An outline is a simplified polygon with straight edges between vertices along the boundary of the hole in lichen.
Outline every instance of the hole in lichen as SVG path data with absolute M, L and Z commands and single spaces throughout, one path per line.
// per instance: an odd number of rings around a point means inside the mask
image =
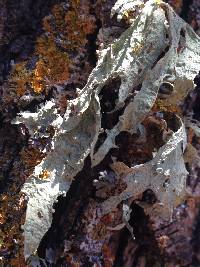
M 121 79 L 120 77 L 116 77 L 107 81 L 107 82 L 102 89 L 99 95 L 100 99 L 101 112 L 102 116 L 101 121 L 101 127 L 104 129 L 112 129 L 113 127 L 118 121 L 119 116 L 122 114 L 121 110 L 118 110 L 114 111 L 114 110 L 116 106 L 116 102 L 118 98 L 118 95 L 119 89 L 121 85 Z
M 100 94 L 99 94 L 101 101 L 100 99 L 101 108 L 102 112 L 111 112 L 115 107 L 115 101 L 117 100 L 120 86 L 121 86 L 121 78 L 119 77 L 115 77 L 117 78 L 112 78 L 107 81 L 107 82 L 101 90 Z
M 151 189 L 147 189 L 147 190 L 143 192 L 141 201 L 144 202 L 149 203 L 147 204 L 152 204 L 156 203 L 157 199 L 154 193 Z
M 163 116 L 164 120 L 166 120 L 167 124 L 168 125 L 166 126 L 174 132 L 178 131 L 178 130 L 180 127 L 180 119 L 175 115 L 177 114 L 167 112 L 163 112 Z
M 186 40 L 185 35 L 186 37 L 186 30 L 182 28 L 180 32 L 180 37 L 177 49 L 177 53 L 181 53 L 185 48 Z
M 112 155 L 117 158 L 118 161 L 120 161 L 124 162 L 127 166 L 131 167 L 132 165 L 145 163 L 146 162 L 152 159 L 152 149 L 150 145 L 146 143 L 137 144 L 136 142 L 139 137 L 139 132 L 136 134 L 131 135 L 130 133 L 126 132 L 121 132 L 116 138 L 116 144 L 119 148 L 112 151 Z
M 153 153 L 157 152 L 160 147 L 166 143 L 166 138 L 171 136 L 172 133 L 171 128 L 176 131 L 178 128 L 177 123 L 181 124 L 179 120 L 176 121 L 176 117 L 172 118 L 173 114 L 172 113 L 171 118 L 169 114 L 170 123 L 171 123 L 168 127 L 166 120 L 162 117 L 160 118 L 157 113 L 153 113 L 147 117 L 143 122 L 140 128 L 137 133 L 132 135 L 127 132 L 122 132 L 116 137 L 115 142 L 118 148 L 112 150 L 112 156 L 116 157 L 118 160 L 123 162 L 130 167 L 136 164 L 141 164 L 147 162 L 153 158 Z
M 186 33 L 185 29 L 182 28 L 180 32 L 180 34 L 184 39 L 186 35 Z

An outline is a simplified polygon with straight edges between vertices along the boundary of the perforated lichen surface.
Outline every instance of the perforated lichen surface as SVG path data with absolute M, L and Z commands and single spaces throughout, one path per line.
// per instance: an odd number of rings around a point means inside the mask
M 122 201 L 130 199 L 134 200 L 147 189 L 151 189 L 156 196 L 157 202 L 145 208 L 146 212 L 170 220 L 173 210 L 186 196 L 186 188 L 185 188 L 187 173 L 184 163 L 183 155 L 187 142 L 183 115 L 179 111 L 179 107 L 186 96 L 194 87 L 193 80 L 200 70 L 200 45 L 199 38 L 185 22 L 177 16 L 169 5 L 150 0 L 138 7 L 140 11 L 137 16 L 131 19 L 129 28 L 122 33 L 120 37 L 112 43 L 105 49 L 98 52 L 99 59 L 97 65 L 91 73 L 84 88 L 78 92 L 78 98 L 69 102 L 63 118 L 59 113 L 53 100 L 48 101 L 38 109 L 36 113 L 22 112 L 13 123 L 24 123 L 32 136 L 43 135 L 48 124 L 54 128 L 54 135 L 52 139 L 52 149 L 36 168 L 23 187 L 23 192 L 28 195 L 28 200 L 25 223 L 23 227 L 24 231 L 24 254 L 26 259 L 35 254 L 42 238 L 49 228 L 52 221 L 53 205 L 59 195 L 67 194 L 73 179 L 83 167 L 84 161 L 89 155 L 93 167 L 101 163 L 112 148 L 116 148 L 116 137 L 123 132 L 140 135 L 138 142 L 145 138 L 148 127 L 148 121 L 154 121 L 162 135 L 162 142 L 152 152 L 152 159 L 139 165 L 135 164 L 129 167 L 113 158 L 114 163 L 110 166 L 125 186 L 121 191 L 110 196 L 99 206 L 100 213 L 103 217 L 117 207 Z M 94 148 L 102 129 L 100 99 L 101 90 L 108 82 L 120 77 L 121 83 L 113 112 L 120 111 L 121 115 L 114 127 L 106 131 L 106 136 L 98 148 Z M 119 14 L 118 18 L 122 18 L 127 6 L 118 0 L 112 11 L 112 16 L 115 12 Z M 135 9 L 135 1 L 129 1 L 128 9 Z M 162 105 L 157 103 L 162 99 Z M 161 89 L 161 85 L 166 87 Z M 174 113 L 177 109 L 178 114 Z

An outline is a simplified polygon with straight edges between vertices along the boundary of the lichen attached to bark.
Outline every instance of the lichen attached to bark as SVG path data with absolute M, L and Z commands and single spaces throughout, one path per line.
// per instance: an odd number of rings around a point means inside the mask
M 59 195 L 67 193 L 73 179 L 82 168 L 85 158 L 90 154 L 92 166 L 99 165 L 111 149 L 116 147 L 115 138 L 122 132 L 126 131 L 132 134 L 142 130 L 141 124 L 150 112 L 157 100 L 159 89 L 163 83 L 170 83 L 173 89 L 168 99 L 162 100 L 167 108 L 179 104 L 193 87 L 193 80 L 200 68 L 200 39 L 193 31 L 172 9 L 169 5 L 148 0 L 145 4 L 140 13 L 131 23 L 128 29 L 116 40 L 105 49 L 98 52 L 99 58 L 96 66 L 90 75 L 86 84 L 75 100 L 70 101 L 64 116 L 60 116 L 53 101 L 48 101 L 35 113 L 22 113 L 16 118 L 15 123 L 24 123 L 33 137 L 48 125 L 53 126 L 55 132 L 52 142 L 52 150 L 35 169 L 24 186 L 23 191 L 29 197 L 24 228 L 25 246 L 24 253 L 26 258 L 35 253 L 42 238 L 49 228 L 52 221 L 53 205 Z M 171 135 L 159 149 L 151 161 L 131 168 L 125 167 L 122 177 L 128 187 L 123 192 L 108 199 L 101 206 L 102 214 L 106 214 L 122 201 L 130 198 L 134 199 L 141 193 L 148 189 L 152 190 L 157 197 L 159 203 L 147 209 L 150 214 L 155 213 L 164 218 L 170 219 L 173 207 L 179 204 L 186 195 L 185 188 L 187 172 L 184 164 L 183 155 L 186 144 L 186 136 L 183 122 L 180 117 L 175 116 L 175 124 Z M 99 95 L 105 83 L 120 76 L 121 82 L 116 103 L 115 109 L 124 111 L 113 128 L 106 132 L 107 136 L 96 152 L 95 145 L 101 130 L 101 112 Z M 125 9 L 125 5 L 118 0 L 112 13 L 117 12 L 121 15 Z M 134 10 L 134 1 L 130 1 L 128 8 Z M 134 88 L 141 86 L 137 94 L 133 95 Z M 115 167 L 120 163 L 115 162 Z

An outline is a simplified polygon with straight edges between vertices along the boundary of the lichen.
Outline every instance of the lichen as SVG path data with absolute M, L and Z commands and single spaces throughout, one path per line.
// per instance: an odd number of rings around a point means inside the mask
M 23 192 L 27 194 L 29 199 L 26 214 L 26 220 L 23 227 L 24 231 L 25 245 L 24 253 L 26 258 L 30 257 L 37 249 L 42 238 L 51 225 L 53 205 L 59 195 L 67 193 L 73 179 L 83 167 L 85 158 L 90 154 L 92 166 L 99 165 L 112 148 L 116 148 L 115 139 L 123 131 L 135 134 L 146 126 L 141 124 L 152 111 L 153 106 L 158 98 L 160 85 L 170 77 L 174 85 L 174 90 L 168 100 L 168 107 L 184 100 L 189 91 L 193 89 L 193 80 L 200 68 L 200 52 L 199 38 L 188 25 L 177 16 L 169 5 L 149 0 L 130 26 L 121 36 L 105 49 L 99 52 L 99 58 L 96 66 L 90 75 L 84 88 L 80 91 L 77 98 L 69 102 L 65 114 L 61 117 L 53 100 L 47 101 L 36 113 L 23 112 L 16 118 L 15 123 L 24 123 L 32 136 L 36 136 L 42 127 L 51 124 L 55 131 L 52 141 L 52 149 L 36 168 L 24 185 Z M 124 166 L 116 172 L 126 184 L 126 188 L 111 196 L 100 205 L 102 215 L 112 212 L 115 207 L 123 201 L 129 199 L 133 200 L 147 189 L 151 189 L 156 195 L 158 201 L 155 205 L 151 205 L 145 210 L 151 215 L 155 214 L 165 219 L 171 219 L 173 208 L 181 202 L 186 196 L 185 188 L 187 172 L 184 164 L 183 155 L 186 144 L 186 137 L 185 128 L 181 117 L 174 115 L 172 127 L 169 119 L 165 118 L 166 127 L 162 128 L 163 132 L 169 128 L 170 132 L 168 137 L 164 139 L 165 143 L 155 151 L 153 159 L 143 164 L 130 167 Z M 120 76 L 121 82 L 116 103 L 115 110 L 123 110 L 122 114 L 114 127 L 110 130 L 106 130 L 107 136 L 96 152 L 94 148 L 101 130 L 101 114 L 99 94 L 106 82 Z M 123 1 L 118 1 L 118 9 L 114 8 L 112 14 L 116 11 L 120 14 L 124 9 Z M 141 84 L 141 89 L 132 97 L 133 90 Z M 67 20 L 69 16 L 74 18 L 74 13 L 68 13 Z M 114 166 L 122 166 L 120 162 L 116 162 Z M 166 107 L 165 113 L 173 112 Z M 134 5 L 135 1 L 129 1 Z M 73 45 L 77 45 L 76 40 Z
M 159 202 L 150 208 L 150 215 L 159 215 L 166 219 L 171 218 L 173 208 L 177 206 L 182 201 L 183 201 L 187 194 L 185 189 L 186 185 L 186 178 L 188 173 L 185 168 L 183 156 L 183 152 L 186 146 L 186 133 L 183 125 L 178 125 L 178 131 L 174 133 L 167 143 L 159 149 L 154 159 L 144 164 L 137 165 L 131 168 L 128 167 L 119 162 L 113 163 L 113 167 L 121 178 L 127 183 L 127 187 L 121 194 L 110 197 L 107 201 L 105 201 L 102 206 L 103 214 L 106 214 L 110 212 L 122 201 L 132 197 L 137 198 L 140 194 L 150 188 L 156 195 Z
M 9 193 L 0 195 L 0 202 L 1 206 L 0 211 L 0 224 L 1 228 L 0 233 L 0 247 L 4 252 L 10 254 L 12 251 L 13 257 L 10 263 L 12 267 L 13 266 L 19 266 L 23 267 L 27 266 L 24 259 L 23 254 L 23 246 L 24 240 L 22 234 L 21 226 L 24 222 L 25 218 L 24 214 L 25 208 L 25 195 L 22 194 L 18 195 L 16 193 L 15 197 L 12 193 Z M 11 192 L 16 192 L 17 190 L 16 186 L 12 186 L 14 187 L 10 188 Z M 16 249 L 15 244 L 18 244 Z
M 35 56 L 37 60 L 33 69 L 29 69 L 27 61 L 16 63 L 13 68 L 11 75 L 11 83 L 15 84 L 17 95 L 20 96 L 24 95 L 28 90 L 32 89 L 37 95 L 44 91 L 48 92 L 48 88 L 54 85 L 64 83 L 69 79 L 73 69 L 73 64 L 72 59 L 75 53 L 83 54 L 87 43 L 87 35 L 95 31 L 95 22 L 94 17 L 89 14 L 85 14 L 90 12 L 84 4 L 84 1 L 76 1 L 72 0 L 67 3 L 63 2 L 54 6 L 50 15 L 46 16 L 43 20 L 43 29 L 44 33 L 36 39 Z

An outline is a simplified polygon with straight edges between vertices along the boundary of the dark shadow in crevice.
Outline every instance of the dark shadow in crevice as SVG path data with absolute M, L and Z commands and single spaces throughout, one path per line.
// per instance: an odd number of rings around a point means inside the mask
M 45 104 L 45 102 L 51 100 L 53 96 L 53 88 L 51 88 L 48 92 L 47 96 L 46 94 L 44 98 L 45 99 L 40 100 L 42 99 L 39 100 L 35 99 L 28 104 L 20 108 L 20 111 L 24 112 L 25 111 L 33 112 L 37 112 L 38 110 L 39 105 Z
M 95 67 L 98 59 L 97 56 L 96 51 L 98 48 L 97 43 L 96 45 L 97 36 L 99 32 L 99 30 L 102 26 L 101 20 L 97 19 L 96 22 L 96 28 L 94 32 L 94 33 L 87 35 L 88 44 L 87 45 L 88 57 L 88 61 L 91 65 L 91 66 Z M 93 14 L 93 12 L 90 13 Z
M 60 245 L 62 246 L 64 240 L 69 238 L 73 234 L 74 230 L 78 217 L 80 217 L 84 209 L 88 202 L 89 197 L 94 190 L 93 183 L 93 178 L 91 174 L 90 160 L 87 158 L 83 169 L 75 178 L 71 185 L 69 190 L 67 193 L 66 198 L 62 196 L 58 197 L 58 202 L 54 206 L 55 211 L 53 215 L 53 220 L 50 228 L 43 238 L 38 249 L 38 253 L 40 257 L 45 258 L 45 250 L 50 247 L 54 249 L 58 249 Z M 73 207 L 73 210 L 70 208 Z
M 96 190 L 92 182 L 99 177 L 99 172 L 106 169 L 112 161 L 110 152 L 100 164 L 94 168 L 91 168 L 91 162 L 89 157 L 86 158 L 82 171 L 77 174 L 72 183 L 67 193 L 66 197 L 58 197 L 58 202 L 54 204 L 55 211 L 53 214 L 53 220 L 50 228 L 41 241 L 38 250 L 38 254 L 41 258 L 45 258 L 46 254 L 46 249 L 50 248 L 54 250 L 56 255 L 59 255 L 58 259 L 57 259 L 55 264 L 47 265 L 48 266 L 55 267 L 62 266 L 62 262 L 65 261 L 61 256 L 64 248 L 64 240 L 73 240 L 73 236 L 78 241 L 79 237 L 82 233 L 79 228 L 79 223 L 83 218 L 83 214 L 89 203 L 92 198 L 98 201 L 95 195 Z M 89 264 L 89 261 L 84 253 L 77 248 L 72 247 L 72 252 L 81 257 L 82 263 Z
M 162 263 L 162 257 L 155 238 L 153 231 L 150 229 L 149 218 L 144 212 L 141 207 L 133 203 L 131 206 L 132 211 L 131 216 L 129 223 L 133 229 L 134 237 L 135 235 L 135 240 L 131 239 L 130 232 L 125 228 L 121 230 L 118 249 L 117 250 L 115 260 L 113 267 L 121 267 L 126 266 L 126 259 L 128 259 L 131 265 L 129 266 L 134 267 L 138 266 L 139 261 L 140 257 L 144 256 L 146 260 L 146 266 L 154 266 L 155 263 Z M 126 246 L 131 246 L 131 242 L 135 249 L 133 259 L 129 254 L 125 254 L 129 251 Z
M 121 84 L 121 78 L 119 77 L 115 77 L 107 81 L 107 82 L 101 90 L 100 94 L 99 95 L 100 99 L 101 113 L 101 123 L 102 131 L 99 136 L 98 140 L 95 146 L 94 152 L 96 153 L 96 152 L 106 139 L 107 135 L 106 130 L 111 130 L 119 121 L 120 116 L 123 115 L 125 109 L 129 103 L 133 100 L 135 96 L 140 90 L 142 86 L 141 84 L 140 84 L 134 88 L 133 88 L 132 92 L 128 95 L 124 102 L 124 103 L 125 104 L 118 108 L 116 104 L 118 100 L 119 91 Z
M 188 13 L 190 9 L 189 10 L 190 4 L 191 6 L 193 1 L 191 0 L 184 0 L 183 3 L 180 15 L 180 17 L 186 21 L 188 21 L 188 15 L 189 15 Z
M 116 102 L 118 98 L 119 89 L 121 85 L 121 78 L 119 77 L 115 77 L 117 78 L 113 78 L 109 79 L 101 90 L 100 95 L 99 93 L 100 100 L 101 112 L 102 116 L 101 121 L 101 127 L 104 129 L 110 129 L 118 122 L 119 114 L 122 113 L 118 109 L 115 113 L 114 110 L 116 106 Z

